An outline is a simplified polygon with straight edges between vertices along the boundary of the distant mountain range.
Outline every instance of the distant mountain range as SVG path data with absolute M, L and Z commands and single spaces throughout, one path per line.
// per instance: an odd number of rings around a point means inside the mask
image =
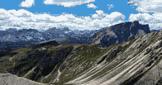
M 69 43 L 67 42 L 74 43 L 84 43 L 89 41 L 85 39 L 89 38 L 88 37 L 92 36 L 92 34 L 96 31 L 90 31 L 86 30 L 82 31 L 78 30 L 71 30 L 68 28 L 50 28 L 47 30 L 39 31 L 41 30 L 31 29 L 21 29 L 19 30 L 12 28 L 4 30 L 2 30 L 0 32 L 0 42 L 39 42 L 43 41 L 54 40 L 58 42 L 65 42 Z
M 39 42 L 50 41 L 54 40 L 60 43 L 67 44 L 97 44 L 103 46 L 108 46 L 112 44 L 119 43 L 123 42 L 140 35 L 146 34 L 150 32 L 149 27 L 148 25 L 143 25 L 138 23 L 140 22 L 136 21 L 134 22 L 127 22 L 118 24 L 110 27 L 106 27 L 102 29 L 98 30 L 82 30 L 84 31 L 78 30 L 71 30 L 68 28 L 50 28 L 47 30 L 42 31 L 34 29 L 21 29 L 19 30 L 12 28 L 5 30 L 1 30 L 0 33 L 0 48 L 14 48 L 27 46 L 27 45 L 39 43 Z
M 29 46 L 35 44 L 42 42 L 49 41 L 54 41 L 52 40 L 59 42 L 59 43 L 68 44 L 86 44 L 91 42 L 90 37 L 96 32 L 95 30 L 91 31 L 87 30 L 82 31 L 80 30 L 71 30 L 68 28 L 50 28 L 47 30 L 42 31 L 34 29 L 22 29 L 18 30 L 13 28 L 12 28 L 5 30 L 1 30 L 0 33 L 0 47 L 1 49 L 5 49 L 16 48 Z

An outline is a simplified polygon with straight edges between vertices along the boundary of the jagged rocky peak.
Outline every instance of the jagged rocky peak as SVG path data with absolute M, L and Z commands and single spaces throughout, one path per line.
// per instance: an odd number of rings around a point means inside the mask
M 98 44 L 102 46 L 108 46 L 112 44 L 121 43 L 130 39 L 131 38 L 132 38 L 142 35 L 149 33 L 150 33 L 149 25 L 143 25 L 138 22 L 139 21 L 135 21 L 133 22 L 128 22 L 122 23 L 109 27 L 103 28 L 101 31 L 100 29 L 97 33 L 96 32 L 92 38 L 92 43 L 94 44 Z

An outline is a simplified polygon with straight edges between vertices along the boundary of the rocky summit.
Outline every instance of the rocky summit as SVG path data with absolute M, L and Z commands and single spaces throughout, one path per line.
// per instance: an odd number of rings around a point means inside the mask
M 143 25 L 138 22 L 139 21 L 136 21 L 132 22 L 128 22 L 122 23 L 112 26 L 104 28 L 95 33 L 92 37 L 92 43 L 94 44 L 98 44 L 102 46 L 107 46 L 117 43 L 121 43 L 135 37 L 149 33 L 150 33 L 150 30 L 148 25 Z
M 113 26 L 109 28 L 101 29 L 106 31 L 99 32 L 96 34 L 106 32 L 101 36 L 95 39 L 102 41 L 104 36 L 110 36 L 111 33 L 116 37 L 115 41 L 122 41 L 119 43 L 106 43 L 106 41 L 102 47 L 102 42 L 87 45 L 81 44 L 61 44 L 54 41 L 42 42 L 32 46 L 16 49 L 0 55 L 0 85 L 43 85 L 162 85 L 162 31 L 154 31 L 152 32 L 149 30 L 147 25 L 142 25 L 137 22 L 127 22 L 129 23 L 124 23 Z M 120 28 L 125 30 L 124 33 L 126 34 L 122 34 Z M 108 37 L 105 39 L 109 41 L 109 37 Z M 132 38 L 131 37 L 132 35 L 136 35 Z M 110 33 L 107 31 L 110 30 Z M 112 28 L 115 27 L 115 29 Z

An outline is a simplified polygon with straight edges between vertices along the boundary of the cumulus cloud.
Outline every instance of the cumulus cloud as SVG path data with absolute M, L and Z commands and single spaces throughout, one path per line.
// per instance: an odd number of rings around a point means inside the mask
M 25 28 L 31 28 L 44 30 L 52 27 L 56 27 L 60 28 L 64 27 L 68 27 L 71 29 L 77 29 L 81 30 L 90 29 L 88 30 L 98 29 L 104 27 L 110 26 L 124 21 L 125 20 L 125 16 L 119 12 L 113 12 L 109 14 L 105 13 L 101 10 L 97 10 L 96 13 L 90 16 L 81 16 L 83 17 L 76 16 L 72 14 L 63 14 L 56 16 L 55 16 L 48 14 L 35 14 L 23 9 L 19 10 L 10 10 L 0 9 L 0 27 L 1 29 L 12 28 L 16 28 L 20 29 Z
M 129 18 L 130 21 L 134 21 L 137 20 L 141 22 L 143 24 L 149 24 L 150 28 L 153 29 L 162 29 L 162 13 L 149 14 L 147 13 L 139 13 L 137 14 L 131 14 Z
M 135 5 L 137 8 L 136 10 L 140 13 L 135 14 L 131 14 L 129 18 L 130 21 L 138 20 L 142 23 L 147 24 L 149 24 L 151 29 L 161 29 L 162 27 L 162 9 L 161 11 L 162 7 L 162 0 L 129 0 L 129 4 Z
M 20 6 L 23 7 L 28 8 L 33 6 L 35 1 L 33 0 L 25 0 L 21 2 Z
M 44 0 L 44 4 L 49 5 L 57 5 L 67 7 L 73 7 L 79 5 L 86 4 L 96 1 L 94 0 Z
M 154 13 L 155 12 L 162 12 L 162 10 L 159 9 L 162 9 L 162 0 L 129 0 L 129 4 L 133 4 L 133 5 L 137 6 L 137 10 L 140 12 Z
M 95 4 L 94 4 L 91 3 L 86 6 L 89 8 L 96 9 L 97 8 Z

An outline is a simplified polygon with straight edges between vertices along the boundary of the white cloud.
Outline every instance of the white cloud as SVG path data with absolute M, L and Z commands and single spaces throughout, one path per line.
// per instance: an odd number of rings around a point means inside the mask
M 89 3 L 91 4 L 87 4 L 88 9 L 89 8 L 96 9 L 97 8 L 95 4 Z
M 154 13 L 155 12 L 162 12 L 161 8 L 162 10 L 162 0 L 129 0 L 129 3 L 134 5 L 137 6 L 137 10 L 140 12 Z
M 86 4 L 96 1 L 94 0 L 44 0 L 44 4 L 49 5 L 57 5 L 67 7 L 73 7 L 79 5 Z
M 114 6 L 113 4 L 109 4 L 107 5 L 109 10 L 110 10 L 115 7 Z
M 130 21 L 134 21 L 137 20 L 141 22 L 139 23 L 145 24 L 149 24 L 150 28 L 153 29 L 162 29 L 162 13 L 149 14 L 147 13 L 140 13 L 136 14 L 131 14 L 129 18 Z
M 109 26 L 122 22 L 124 22 L 125 18 L 125 16 L 119 12 L 113 12 L 109 14 L 105 13 L 101 10 L 97 10 L 96 13 L 90 16 L 86 16 L 78 17 L 80 16 L 75 16 L 72 14 L 64 14 L 56 16 L 55 16 L 48 14 L 35 14 L 30 12 L 23 9 L 19 10 L 10 10 L 0 9 L 0 27 L 1 29 L 12 28 L 19 28 L 17 29 L 28 28 L 40 29 L 44 30 L 53 27 L 69 27 L 71 29 L 76 29 L 83 30 L 87 29 L 91 30 L 93 29 L 97 29 Z
M 33 0 L 25 0 L 21 2 L 20 6 L 23 7 L 28 8 L 33 6 L 35 1 Z
M 129 0 L 129 4 L 131 4 L 137 6 L 137 9 L 136 10 L 140 13 L 135 14 L 131 14 L 129 18 L 130 21 L 138 20 L 142 23 L 147 24 L 149 24 L 151 29 L 161 29 L 162 27 L 162 9 L 161 11 L 162 7 L 162 0 Z
M 96 14 L 99 15 L 104 15 L 104 12 L 101 10 L 96 10 Z

